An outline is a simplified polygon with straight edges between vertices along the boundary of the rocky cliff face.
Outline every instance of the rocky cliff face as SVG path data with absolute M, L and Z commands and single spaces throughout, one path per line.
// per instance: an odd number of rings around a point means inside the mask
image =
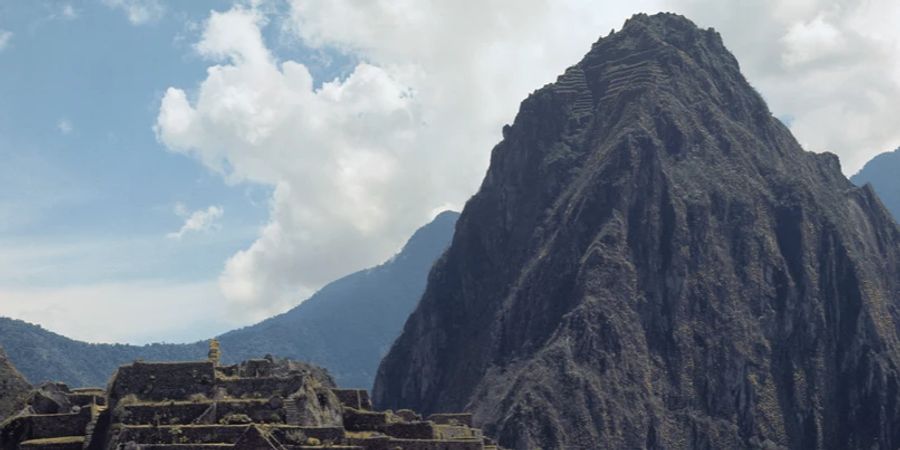
M 31 390 L 31 386 L 17 370 L 8 359 L 3 349 L 0 347 L 0 421 L 21 408 L 25 399 Z
M 900 445 L 900 231 L 871 189 L 854 187 L 842 174 L 835 155 L 806 153 L 742 76 L 738 64 L 715 31 L 699 29 L 684 17 L 635 15 L 620 31 L 598 41 L 583 60 L 526 99 L 492 155 L 490 168 L 479 192 L 467 203 L 449 251 L 434 266 L 423 298 L 380 368 L 373 393 L 381 408 L 413 407 L 425 411 L 466 409 L 506 446 L 521 449 L 586 449 L 609 448 L 686 449 L 756 448 L 893 449 Z

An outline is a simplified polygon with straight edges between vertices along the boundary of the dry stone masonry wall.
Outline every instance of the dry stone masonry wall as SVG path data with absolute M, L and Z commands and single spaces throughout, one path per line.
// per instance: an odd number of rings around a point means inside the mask
M 207 362 L 157 363 L 138 362 L 119 368 L 106 389 L 69 389 L 63 384 L 49 384 L 34 392 L 25 410 L 0 425 L 0 450 L 82 450 L 145 449 L 160 450 L 251 449 L 311 449 L 318 448 L 368 450 L 471 450 L 498 449 L 471 424 L 471 414 L 436 415 L 425 419 L 413 411 L 373 411 L 367 390 L 338 389 L 326 373 L 315 366 L 267 357 L 230 366 L 218 366 L 218 350 L 213 342 Z

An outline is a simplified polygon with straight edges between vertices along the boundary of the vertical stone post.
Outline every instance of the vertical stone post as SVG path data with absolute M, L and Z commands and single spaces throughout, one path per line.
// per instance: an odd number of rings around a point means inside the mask
M 215 366 L 219 366 L 220 356 L 220 345 L 218 339 L 211 339 L 209 343 L 209 347 L 208 358 Z

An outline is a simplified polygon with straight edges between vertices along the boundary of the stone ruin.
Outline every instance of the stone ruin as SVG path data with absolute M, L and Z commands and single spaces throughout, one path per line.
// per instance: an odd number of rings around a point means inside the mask
M 138 362 L 119 368 L 106 389 L 70 389 L 62 384 L 46 384 L 33 392 L 24 411 L 0 423 L 0 450 L 113 450 L 192 450 L 307 449 L 326 448 L 342 450 L 497 450 L 497 446 L 472 425 L 471 414 L 436 414 L 425 419 L 411 410 L 374 411 L 367 390 L 337 388 L 325 370 L 311 365 L 267 357 L 230 366 L 218 366 L 218 350 L 213 344 L 208 361 L 168 363 Z

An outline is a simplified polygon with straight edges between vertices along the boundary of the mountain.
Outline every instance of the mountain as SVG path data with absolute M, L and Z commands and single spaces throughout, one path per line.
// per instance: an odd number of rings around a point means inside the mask
M 851 177 L 852 182 L 860 186 L 870 183 L 885 205 L 892 213 L 895 219 L 900 223 L 900 148 L 893 151 L 880 154 L 867 163 L 858 173 Z
M 512 125 L 505 127 L 480 190 L 465 206 L 449 249 L 432 269 L 423 298 L 379 368 L 373 394 L 379 408 L 415 408 L 421 412 L 467 409 L 504 446 L 519 449 L 737 449 L 896 449 L 900 441 L 900 231 L 871 188 L 854 186 L 842 174 L 837 156 L 805 152 L 741 74 L 738 63 L 713 29 L 702 30 L 680 15 L 634 15 L 619 31 L 599 40 L 581 61 L 524 100 Z
M 341 386 L 370 387 L 379 362 L 401 330 L 404 322 L 415 306 L 424 289 L 428 270 L 450 243 L 458 213 L 448 211 L 440 214 L 428 224 L 417 230 L 397 255 L 381 265 L 346 276 L 329 284 L 292 310 L 252 326 L 229 332 L 218 337 L 224 362 L 233 363 L 267 354 L 312 362 L 327 368 Z M 189 344 L 152 344 L 147 346 L 90 344 L 73 340 L 21 321 L 0 317 L 0 343 L 31 382 L 62 381 L 72 386 L 104 386 L 116 368 L 138 359 L 149 361 L 184 361 L 205 359 L 208 348 L 206 341 Z
M 73 340 L 24 321 L 0 317 L 0 345 L 6 348 L 10 358 L 29 381 L 35 384 L 51 381 L 62 381 L 73 387 L 105 386 L 110 376 L 117 367 L 138 359 L 153 361 L 173 361 L 199 359 L 205 356 L 208 348 L 206 343 L 186 344 L 154 344 L 143 346 L 116 344 L 94 344 Z
M 0 349 L 0 421 L 16 411 L 22 407 L 22 403 L 25 399 L 32 388 L 21 374 L 20 374 L 9 360 L 1 347 Z
M 458 213 L 448 211 L 440 214 L 430 223 L 416 231 L 399 253 L 382 265 L 346 276 L 326 286 L 296 308 L 250 327 L 230 332 L 219 337 L 225 361 L 231 363 L 259 356 L 261 352 L 287 358 L 312 362 L 328 369 L 340 386 L 370 388 L 380 361 L 402 329 L 403 325 L 424 291 L 428 272 L 447 247 L 453 234 Z

